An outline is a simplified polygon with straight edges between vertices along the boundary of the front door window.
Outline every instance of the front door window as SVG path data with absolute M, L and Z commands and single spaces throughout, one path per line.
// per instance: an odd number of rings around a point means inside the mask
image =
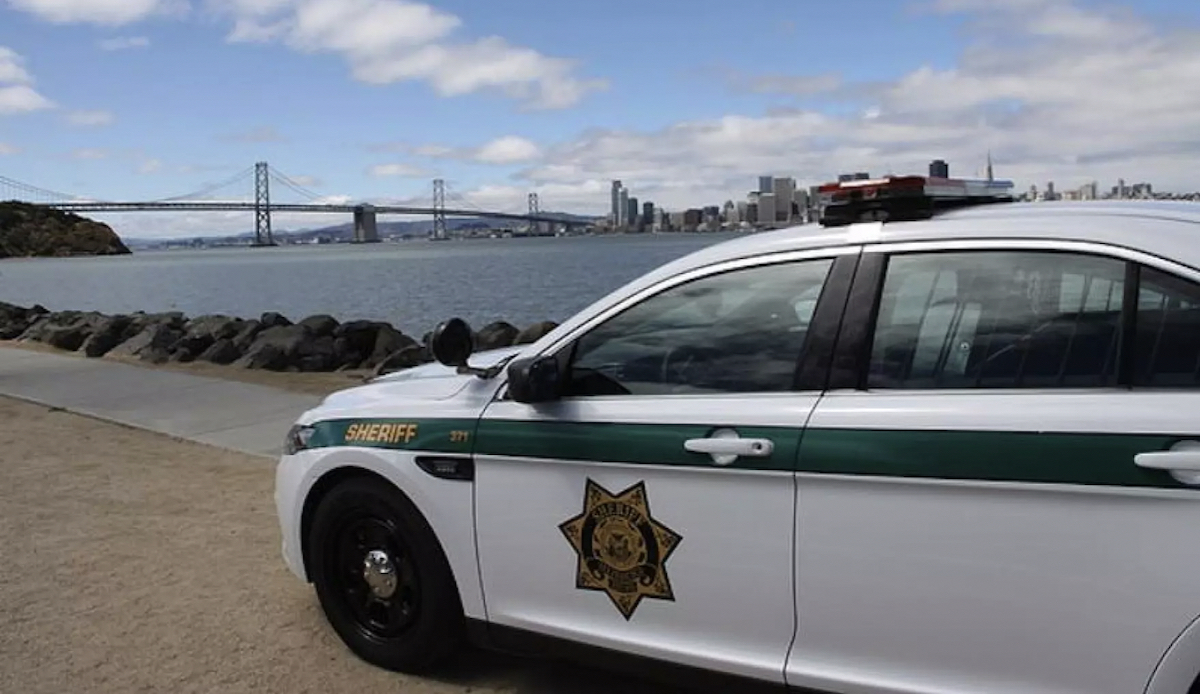
M 678 285 L 648 299 L 615 316 L 580 338 L 571 353 L 566 396 L 746 393 L 786 391 L 793 388 L 796 369 L 806 341 L 808 325 L 832 260 L 823 259 L 770 265 L 726 272 Z

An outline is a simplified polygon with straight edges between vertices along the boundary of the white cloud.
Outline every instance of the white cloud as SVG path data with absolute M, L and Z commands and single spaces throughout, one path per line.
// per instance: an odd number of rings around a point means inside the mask
M 441 96 L 455 96 L 493 89 L 534 109 L 559 109 L 577 104 L 587 93 L 607 87 L 606 81 L 575 76 L 576 65 L 570 60 L 546 56 L 533 49 L 508 44 L 503 38 L 492 36 L 471 40 L 454 40 L 451 35 L 463 25 L 461 18 L 413 0 L 210 0 L 217 8 L 235 16 L 235 25 L 229 36 L 230 41 L 253 42 L 281 41 L 299 52 L 340 54 L 348 63 L 355 79 L 372 85 L 417 80 L 427 81 Z
M 115 51 L 138 48 L 144 48 L 150 46 L 150 38 L 142 36 L 133 36 L 129 37 L 117 37 L 100 41 L 98 43 L 99 48 L 106 51 Z
M 111 112 L 100 110 L 94 110 L 90 111 L 76 111 L 68 114 L 67 119 L 70 124 L 78 126 L 89 127 L 104 126 L 112 124 L 115 119 Z
M 47 21 L 58 23 L 90 23 L 114 26 L 128 24 L 154 15 L 184 11 L 187 5 L 186 0 L 8 0 L 8 4 L 15 9 L 27 12 Z
M 817 87 L 840 107 L 826 111 L 799 107 L 684 121 L 653 131 L 593 129 L 569 141 L 541 147 L 541 156 L 515 176 L 512 184 L 462 194 L 478 205 L 518 206 L 528 192 L 539 192 L 542 209 L 602 214 L 607 210 L 610 179 L 622 179 L 638 197 L 675 209 L 744 199 L 760 174 L 795 175 L 800 185 L 816 185 L 849 171 L 924 173 L 931 159 L 946 158 L 954 176 L 983 175 L 988 150 L 994 154 L 997 176 L 1014 179 L 1020 189 L 1053 181 L 1063 190 L 1097 179 L 1104 190 L 1122 177 L 1129 181 L 1150 181 L 1157 189 L 1200 190 L 1194 162 L 1200 151 L 1200 90 L 1190 88 L 1200 80 L 1200 29 L 1184 25 L 1162 30 L 1120 9 L 1088 9 L 1066 0 L 1019 0 L 1014 4 L 980 0 L 939 0 L 936 11 L 970 11 L 971 42 L 951 68 L 917 67 L 887 83 L 853 84 L 822 75 L 770 75 L 757 82 L 751 75 L 730 86 L 807 96 Z M 479 150 L 454 149 L 453 157 Z
M 138 167 L 138 173 L 143 174 L 148 174 L 156 172 L 161 169 L 162 163 L 160 160 L 151 158 L 152 159 L 146 159 L 141 162 Z
M 408 164 L 400 163 L 390 163 L 372 166 L 369 170 L 370 175 L 377 177 L 396 177 L 417 178 L 427 176 L 428 172 L 419 167 Z
M 97 148 L 81 148 L 71 151 L 71 158 L 82 160 L 97 160 L 106 158 L 110 155 L 106 150 Z
M 52 108 L 54 104 L 35 90 L 33 86 L 33 79 L 25 67 L 23 57 L 7 47 L 0 46 L 0 115 L 20 113 Z
M 292 182 L 300 186 L 309 187 L 319 186 L 323 183 L 319 178 L 308 175 L 297 175 L 295 176 L 289 176 Z
M 0 156 L 5 156 L 18 154 L 20 151 L 20 149 L 12 145 L 7 144 L 3 142 L 0 142 Z
M 496 139 L 486 144 L 479 149 L 474 158 L 482 163 L 507 164 L 531 161 L 540 155 L 540 149 L 536 144 L 524 138 L 513 136 L 509 136 Z

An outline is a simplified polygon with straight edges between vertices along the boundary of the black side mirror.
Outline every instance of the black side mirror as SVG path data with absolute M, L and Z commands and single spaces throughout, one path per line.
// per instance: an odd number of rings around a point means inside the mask
M 555 356 L 541 356 L 515 360 L 508 366 L 508 387 L 510 397 L 515 401 L 527 404 L 554 401 L 560 396 L 559 365 Z
M 474 348 L 473 333 L 468 324 L 460 318 L 453 318 L 438 325 L 434 330 L 430 338 L 430 346 L 433 357 L 442 364 L 458 368 L 465 368 Z

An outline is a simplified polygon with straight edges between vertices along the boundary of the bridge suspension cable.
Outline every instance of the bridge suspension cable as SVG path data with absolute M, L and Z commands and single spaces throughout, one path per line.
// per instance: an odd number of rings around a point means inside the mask
M 251 166 L 233 175 L 226 179 L 206 185 L 200 189 L 185 194 L 162 198 L 150 202 L 173 202 L 203 199 L 220 189 L 228 187 L 236 183 L 253 175 L 255 167 Z
M 83 201 L 87 198 L 42 188 L 21 182 L 4 176 L 0 176 L 0 199 L 39 203 L 44 203 L 74 201 Z
M 269 169 L 272 180 L 282 185 L 310 201 L 317 201 L 325 197 L 317 193 L 300 184 L 290 177 L 274 168 Z

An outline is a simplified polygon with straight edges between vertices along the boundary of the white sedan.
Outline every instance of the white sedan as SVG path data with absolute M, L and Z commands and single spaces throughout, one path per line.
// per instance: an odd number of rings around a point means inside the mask
M 313 584 L 328 619 L 354 654 L 381 667 L 419 673 L 444 664 L 467 642 L 523 652 L 599 658 L 607 665 L 736 684 L 860 694 L 1197 694 L 1200 656 L 1200 355 L 1200 205 L 1142 202 L 974 205 L 920 220 L 762 233 L 712 246 L 659 268 L 593 304 L 532 345 L 472 356 L 470 329 L 458 319 L 443 324 L 431 340 L 438 361 L 333 394 L 295 424 L 278 467 L 276 499 L 286 562 L 295 575 Z

